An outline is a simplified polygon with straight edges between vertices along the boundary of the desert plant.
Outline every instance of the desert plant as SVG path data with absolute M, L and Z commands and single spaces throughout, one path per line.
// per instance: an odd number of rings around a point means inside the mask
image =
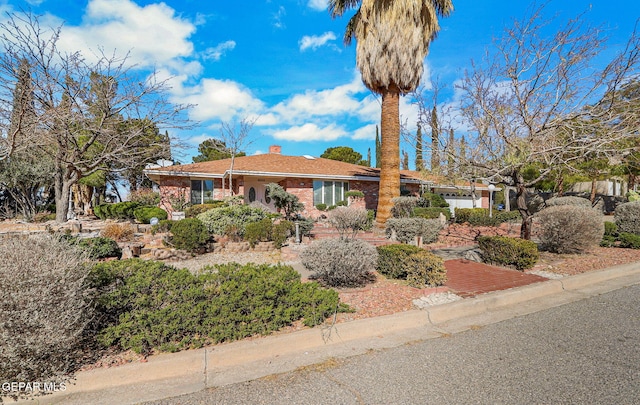
M 117 223 L 113 224 L 107 224 L 104 228 L 99 234 L 103 237 L 110 238 L 117 241 L 128 241 L 132 239 L 134 234 L 134 230 L 130 223 Z
M 329 214 L 329 223 L 336 228 L 341 238 L 346 239 L 351 238 L 355 238 L 359 231 L 366 229 L 368 222 L 368 215 L 367 210 L 363 208 L 343 207 L 338 207 Z
M 206 268 L 197 276 L 184 269 L 177 269 L 159 262 L 130 259 L 118 262 L 101 263 L 93 268 L 91 274 L 92 285 L 100 294 L 98 309 L 108 320 L 98 339 L 105 345 L 147 353 L 154 349 L 165 351 L 174 351 L 190 347 L 199 347 L 206 343 L 215 343 L 234 340 L 258 334 L 267 334 L 302 319 L 305 325 L 314 326 L 323 322 L 333 312 L 347 310 L 340 304 L 337 292 L 320 288 L 316 282 L 301 283 L 299 274 L 289 266 L 247 265 L 231 264 Z
M 171 227 L 171 235 L 170 242 L 175 248 L 193 252 L 197 251 L 203 248 L 209 240 L 210 236 L 204 224 L 196 218 L 185 218 L 174 223 Z
M 374 246 L 364 241 L 356 239 L 322 239 L 314 242 L 303 251 L 300 256 L 303 265 L 313 273 L 312 277 L 325 286 L 338 287 L 351 287 L 364 285 L 371 280 L 372 273 L 375 269 L 378 254 Z
M 95 260 L 113 257 L 121 258 L 122 254 L 122 251 L 115 240 L 107 237 L 97 237 L 93 238 L 89 238 L 81 239 L 77 242 L 79 247 L 87 253 L 88 257 Z
M 387 237 L 392 237 L 394 233 L 397 240 L 403 243 L 412 243 L 416 237 L 421 237 L 424 243 L 434 243 L 438 238 L 439 233 L 442 228 L 442 225 L 439 220 L 435 219 L 413 218 L 392 218 L 386 221 L 386 233 Z
M 88 271 L 85 254 L 76 246 L 51 235 L 25 238 L 4 237 L 0 239 L 0 322 L 0 348 L 0 382 L 27 382 L 44 381 L 63 385 L 69 379 L 81 360 L 84 343 L 83 335 L 92 313 L 89 293 L 85 281 Z M 0 395 L 20 397 L 30 393 L 4 390 Z
M 434 286 L 443 285 L 446 281 L 446 272 L 443 259 L 423 249 L 410 245 L 400 244 L 402 245 L 395 245 L 379 246 L 377 249 L 379 255 L 376 268 L 379 273 L 391 278 L 398 279 L 406 279 L 409 285 L 415 287 Z
M 406 264 L 410 255 L 414 254 L 421 250 L 419 247 L 405 244 L 397 244 L 377 247 L 378 257 L 376 268 L 379 273 L 388 277 L 395 279 L 406 279 L 407 271 Z
M 284 216 L 285 220 L 291 220 L 295 218 L 298 213 L 304 210 L 304 204 L 300 202 L 297 196 L 286 191 L 285 191 L 283 187 L 276 183 L 270 183 L 266 185 L 269 197 L 273 200 L 274 205 Z
M 546 208 L 538 213 L 536 222 L 539 229 L 539 237 L 542 249 L 557 253 L 580 253 L 600 243 L 604 234 L 603 215 L 590 207 L 571 205 L 560 205 Z
M 159 193 L 152 190 L 148 188 L 143 188 L 133 191 L 129 195 L 129 200 L 137 203 L 141 206 L 157 206 L 161 201 L 161 197 Z
M 618 226 L 618 231 L 640 235 L 640 201 L 634 201 L 618 205 L 615 210 L 614 215 L 615 221 Z
M 480 236 L 478 239 L 479 247 L 482 251 L 482 258 L 486 263 L 510 266 L 514 267 L 518 270 L 523 270 L 533 267 L 539 258 L 539 254 L 537 246 L 534 242 L 517 238 L 512 238 L 504 236 Z
M 225 206 L 229 204 L 224 201 L 215 201 L 211 203 L 191 205 L 184 210 L 186 218 L 192 218 L 202 213 L 212 209 L 221 207 Z
M 629 233 L 623 232 L 618 235 L 618 239 L 620 242 L 620 247 L 625 248 L 640 249 L 640 235 Z
M 234 228 L 239 237 L 243 236 L 246 225 L 267 218 L 267 214 L 264 210 L 246 205 L 232 205 L 212 209 L 198 215 L 196 218 L 203 222 L 209 232 L 218 235 L 228 234 L 230 229 Z
M 547 200 L 545 202 L 546 207 L 550 207 L 564 205 L 580 206 L 581 207 L 591 208 L 592 204 L 590 200 L 585 198 L 574 196 L 565 196 L 561 197 L 554 197 Z
M 144 224 L 149 224 L 152 218 L 156 218 L 159 220 L 163 220 L 167 219 L 168 215 L 166 211 L 161 208 L 157 207 L 139 207 L 134 210 L 134 216 L 137 221 Z
M 402 196 L 392 199 L 393 206 L 391 211 L 393 218 L 407 218 L 412 216 L 413 209 L 417 206 L 418 202 L 418 197 Z

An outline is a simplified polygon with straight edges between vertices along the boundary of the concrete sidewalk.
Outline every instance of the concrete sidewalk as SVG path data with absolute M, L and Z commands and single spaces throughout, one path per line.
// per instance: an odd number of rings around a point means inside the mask
M 347 357 L 362 354 L 368 351 L 394 347 L 411 342 L 444 336 L 583 299 L 627 286 L 640 283 L 640 263 L 633 263 L 555 280 L 550 280 L 512 289 L 488 293 L 443 305 L 386 316 L 342 323 L 329 328 L 318 328 L 213 346 L 197 350 L 151 356 L 146 363 L 135 363 L 107 369 L 99 369 L 78 373 L 77 380 L 64 391 L 25 402 L 31 404 L 129 404 L 166 398 L 199 391 L 207 388 L 242 382 L 289 371 L 335 358 Z

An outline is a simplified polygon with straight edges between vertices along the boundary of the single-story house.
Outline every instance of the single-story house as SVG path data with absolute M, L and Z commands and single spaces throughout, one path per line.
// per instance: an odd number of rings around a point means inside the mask
M 162 198 L 161 207 L 172 213 L 170 196 L 183 196 L 193 204 L 207 203 L 229 196 L 229 183 L 231 178 L 233 194 L 243 196 L 245 203 L 257 201 L 275 210 L 273 202 L 269 197 L 265 187 L 268 183 L 278 183 L 288 192 L 297 196 L 305 207 L 303 216 L 318 217 L 323 213 L 315 208 L 317 204 L 324 204 L 330 206 L 346 200 L 345 193 L 350 190 L 358 190 L 364 194 L 364 198 L 351 200 L 348 204 L 374 210 L 377 206 L 380 175 L 380 169 L 368 167 L 306 155 L 302 156 L 287 156 L 281 154 L 281 147 L 275 145 L 270 147 L 269 153 L 259 155 L 236 157 L 231 168 L 231 159 L 227 159 L 189 164 L 146 168 L 145 173 L 150 179 L 158 184 Z M 437 186 L 421 177 L 420 173 L 412 171 L 401 171 L 401 188 L 406 193 L 417 195 L 423 190 L 432 190 L 441 194 L 452 204 L 452 209 L 462 205 L 457 202 L 462 198 L 469 198 L 462 188 L 457 187 Z M 488 191 L 485 185 L 477 185 L 477 207 L 488 207 Z

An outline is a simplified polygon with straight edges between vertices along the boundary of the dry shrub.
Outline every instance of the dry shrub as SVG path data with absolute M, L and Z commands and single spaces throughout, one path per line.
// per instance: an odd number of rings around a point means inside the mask
M 117 224 L 107 224 L 101 232 L 101 236 L 105 237 L 110 238 L 117 241 L 129 241 L 133 239 L 134 231 L 133 227 L 128 223 L 121 223 Z
M 640 235 L 640 200 L 626 203 L 617 206 L 614 214 L 616 223 L 618 227 L 618 231 L 633 234 Z
M 539 236 L 542 249 L 556 253 L 580 253 L 594 246 L 598 246 L 604 234 L 604 226 L 602 214 L 591 208 L 572 205 L 560 205 L 547 208 L 538 213 Z
M 0 238 L 0 326 L 0 382 L 31 382 L 64 383 L 77 367 L 77 362 L 80 358 L 84 332 L 91 313 L 85 279 L 88 273 L 85 256 L 74 245 L 50 236 L 41 236 L 28 238 Z M 15 397 L 29 395 L 30 391 L 16 392 L 0 392 L 0 394 Z
M 322 285 L 333 287 L 351 287 L 362 286 L 372 279 L 372 273 L 375 269 L 378 256 L 375 246 L 358 239 L 323 239 L 313 243 L 302 252 L 300 256 L 302 264 L 309 270 L 313 272 L 313 278 L 318 280 Z
M 329 221 L 338 231 L 341 238 L 355 238 L 358 232 L 358 231 L 366 229 L 368 222 L 368 213 L 366 209 L 362 208 L 348 207 L 340 206 L 330 212 Z

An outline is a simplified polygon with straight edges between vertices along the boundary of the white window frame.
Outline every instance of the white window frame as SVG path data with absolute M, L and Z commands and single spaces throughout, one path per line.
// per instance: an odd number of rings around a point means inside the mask
M 215 184 L 213 179 L 190 179 L 190 202 L 193 204 L 201 204 L 210 203 L 214 201 L 214 194 L 215 188 L 214 184 Z M 200 182 L 200 202 L 194 201 L 193 190 L 193 182 Z M 211 182 L 211 195 L 209 199 L 205 197 L 204 187 L 206 182 Z
M 314 206 L 322 203 L 328 206 L 332 206 L 336 204 L 341 201 L 346 201 L 345 193 L 349 191 L 349 182 L 340 180 L 313 180 L 313 200 Z M 325 201 L 326 189 L 329 182 L 331 183 L 331 194 L 334 201 Z M 342 193 L 341 198 L 336 198 L 336 183 L 342 183 Z M 318 183 L 322 183 L 321 191 L 320 195 L 321 201 L 316 201 L 316 186 Z

